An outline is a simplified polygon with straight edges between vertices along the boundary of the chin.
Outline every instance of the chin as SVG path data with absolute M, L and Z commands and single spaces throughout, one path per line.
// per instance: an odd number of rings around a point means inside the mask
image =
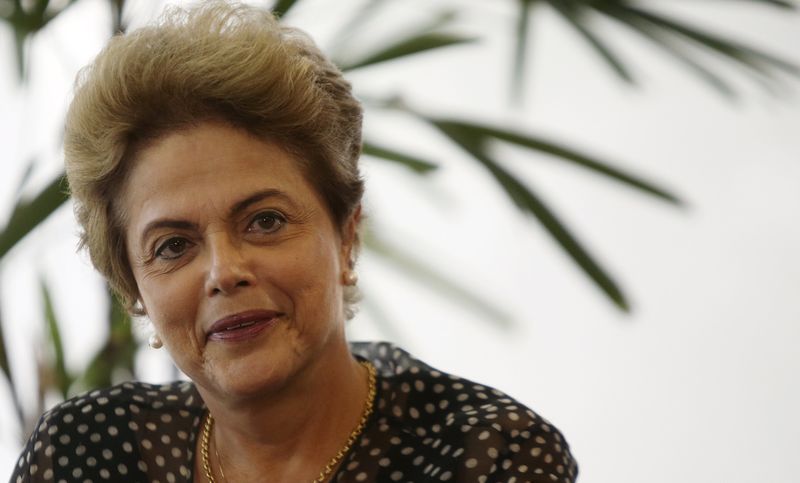
M 234 364 L 233 367 L 228 367 L 221 371 L 216 371 L 210 378 L 210 384 L 205 384 L 207 389 L 215 393 L 222 398 L 232 400 L 243 400 L 278 392 L 285 386 L 290 377 L 287 371 L 276 370 L 274 366 L 270 368 L 254 366 L 249 364 Z
M 290 380 L 297 367 L 296 355 L 291 349 L 284 347 L 277 348 L 263 347 L 262 350 L 251 351 L 232 357 L 229 353 L 222 357 L 215 357 L 212 363 L 205 368 L 204 377 L 211 385 L 207 388 L 217 393 L 224 398 L 241 399 L 280 391 Z M 195 380 L 200 385 L 207 385 L 199 381 Z

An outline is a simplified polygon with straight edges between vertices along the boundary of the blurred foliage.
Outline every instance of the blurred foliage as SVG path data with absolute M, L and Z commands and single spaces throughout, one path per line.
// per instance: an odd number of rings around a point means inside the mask
M 724 96 L 732 97 L 737 93 L 728 80 L 707 66 L 700 55 L 710 53 L 738 68 L 771 90 L 785 73 L 796 77 L 800 72 L 797 66 L 773 55 L 713 33 L 685 19 L 676 18 L 633 0 L 504 0 L 516 3 L 518 13 L 510 20 L 514 47 L 509 56 L 512 84 L 508 90 L 513 99 L 520 99 L 525 86 L 531 19 L 539 9 L 548 8 L 560 15 L 623 83 L 637 82 L 630 62 L 623 59 L 596 28 L 598 19 L 606 19 L 634 32 L 674 57 L 675 61 Z M 481 165 L 520 211 L 533 216 L 608 298 L 621 310 L 628 310 L 629 303 L 623 290 L 571 232 L 545 200 L 503 166 L 490 149 L 493 143 L 508 143 L 576 165 L 671 204 L 680 205 L 679 198 L 662 187 L 614 167 L 612 163 L 536 134 L 415 111 L 396 98 L 365 99 L 366 108 L 401 112 L 439 132 L 443 137 L 462 149 L 467 158 Z M 20 420 L 26 432 L 33 421 L 21 421 L 41 413 L 44 394 L 54 391 L 65 398 L 77 390 L 111 385 L 118 373 L 133 374 L 136 345 L 128 316 L 109 292 L 108 338 L 82 374 L 71 373 L 66 365 L 60 326 L 47 285 L 42 281 L 41 288 L 48 349 L 39 362 L 39 408 L 21 409 L 0 323 L 0 367 L 8 385 Z M 456 34 L 450 31 L 458 12 L 438 7 L 424 24 L 404 35 L 366 42 L 364 29 L 392 0 L 366 0 L 350 18 L 334 19 L 343 25 L 329 52 L 344 70 L 355 70 L 456 47 L 464 48 L 488 35 L 484 33 Z M 508 316 L 409 254 L 370 233 L 365 238 L 365 246 L 411 276 L 499 321 L 507 320 Z M 46 0 L 0 0 L 0 17 L 14 32 L 17 68 L 21 82 L 26 82 L 26 42 L 76 1 L 50 2 Z M 63 174 L 34 196 L 18 200 L 0 234 L 0 260 L 67 200 Z M 436 171 L 437 163 L 413 152 L 387 148 L 387 140 L 365 139 L 364 154 L 371 158 L 397 163 L 422 176 Z M 738 1 L 786 11 L 797 9 L 795 2 L 777 0 L 724 0 L 717 9 Z M 124 30 L 124 0 L 107 0 L 112 18 L 111 33 Z M 357 41 L 382 46 L 356 59 L 339 60 L 348 49 L 347 44 Z M 281 17 L 291 17 L 298 0 L 278 0 L 272 8 Z M 384 320 L 379 308 L 373 307 L 378 319 Z

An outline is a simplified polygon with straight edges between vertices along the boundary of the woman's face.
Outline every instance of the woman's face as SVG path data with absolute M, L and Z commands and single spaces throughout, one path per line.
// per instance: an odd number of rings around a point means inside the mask
M 341 274 L 348 260 L 355 221 L 348 222 L 344 242 L 317 192 L 305 179 L 292 156 L 276 144 L 258 140 L 242 130 L 219 123 L 208 123 L 164 136 L 139 152 L 122 194 L 122 208 L 127 209 L 126 248 L 145 311 L 179 368 L 203 389 L 228 397 L 242 397 L 278 388 L 308 364 L 332 353 L 334 345 L 344 343 Z

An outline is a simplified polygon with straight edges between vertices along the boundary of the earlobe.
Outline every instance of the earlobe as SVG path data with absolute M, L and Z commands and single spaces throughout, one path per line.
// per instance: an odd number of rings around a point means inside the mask
M 129 311 L 131 315 L 138 317 L 142 317 L 147 316 L 147 310 L 141 298 L 137 298 L 131 307 Z
M 346 224 L 343 235 L 343 257 L 344 267 L 351 271 L 354 267 L 360 243 L 359 236 L 359 228 L 361 224 L 361 203 L 353 211 Z

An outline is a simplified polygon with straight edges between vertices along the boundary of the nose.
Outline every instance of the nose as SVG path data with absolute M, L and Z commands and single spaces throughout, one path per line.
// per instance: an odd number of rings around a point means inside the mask
M 240 246 L 232 242 L 228 235 L 220 233 L 213 235 L 209 241 L 209 266 L 206 279 L 206 292 L 207 296 L 224 295 L 230 295 L 241 289 L 255 284 L 255 277 Z

